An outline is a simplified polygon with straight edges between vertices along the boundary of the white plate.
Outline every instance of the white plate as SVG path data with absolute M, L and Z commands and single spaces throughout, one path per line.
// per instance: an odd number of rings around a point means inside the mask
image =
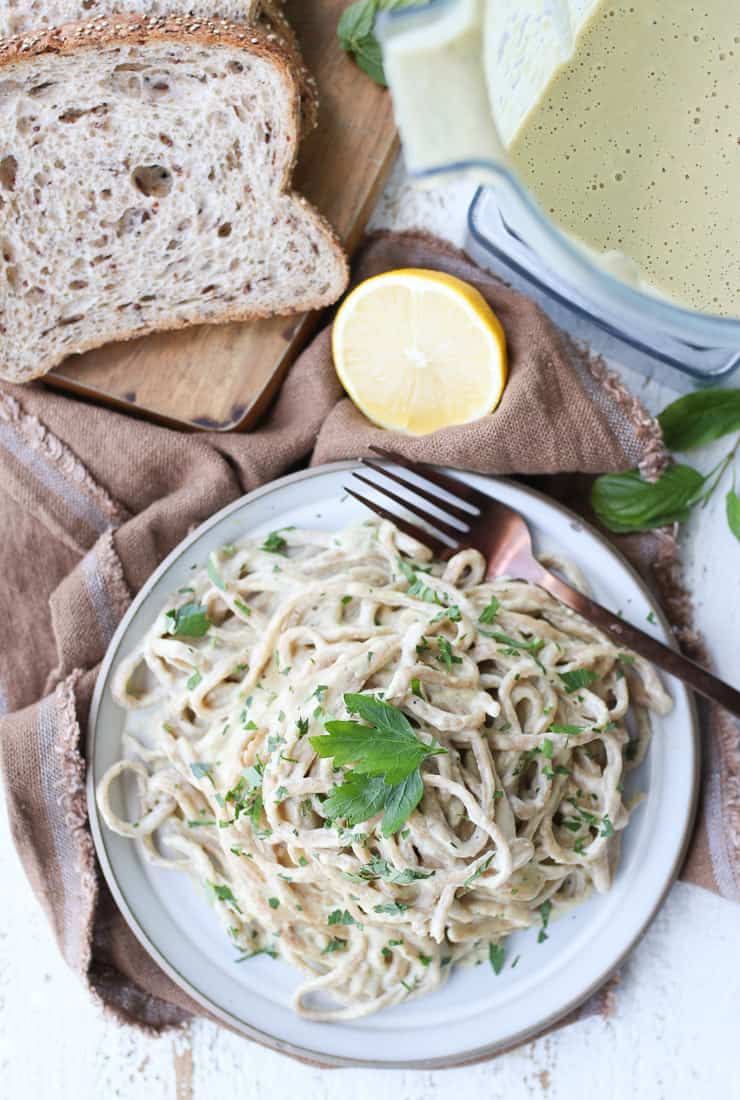
M 336 530 L 368 514 L 342 491 L 354 463 L 340 463 L 288 476 L 237 501 L 210 519 L 173 551 L 139 593 L 114 636 L 99 675 L 91 711 L 88 752 L 88 796 L 92 830 L 100 862 L 115 899 L 136 936 L 162 968 L 198 1002 L 233 1028 L 271 1047 L 328 1064 L 429 1067 L 462 1064 L 521 1041 L 582 1003 L 618 966 L 649 925 L 679 869 L 693 820 L 698 776 L 698 743 L 693 705 L 683 684 L 672 679 L 668 685 L 676 704 L 669 717 L 657 720 L 648 759 L 632 781 L 647 794 L 623 836 L 622 860 L 611 892 L 591 900 L 552 925 L 546 942 L 538 945 L 536 929 L 516 934 L 509 939 L 507 961 L 520 956 L 516 969 L 507 964 L 498 978 L 488 966 L 458 969 L 442 990 L 363 1020 L 340 1025 L 308 1022 L 293 1014 L 288 1001 L 300 975 L 286 964 L 263 957 L 235 966 L 235 952 L 213 910 L 183 874 L 150 867 L 137 845 L 108 831 L 98 816 L 93 790 L 106 769 L 120 757 L 125 713 L 114 704 L 109 686 L 114 668 L 137 645 L 168 595 L 186 582 L 192 566 L 203 564 L 212 548 L 288 524 Z M 666 641 L 670 637 L 664 616 L 632 569 L 598 534 L 551 501 L 510 481 L 465 474 L 470 483 L 517 508 L 528 520 L 538 550 L 560 550 L 584 570 L 597 600 Z M 645 621 L 653 609 L 657 623 Z

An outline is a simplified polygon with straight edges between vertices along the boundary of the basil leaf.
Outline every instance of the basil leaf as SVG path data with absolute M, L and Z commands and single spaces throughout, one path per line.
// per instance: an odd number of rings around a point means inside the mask
M 381 829 L 384 836 L 390 836 L 401 828 L 418 805 L 423 795 L 424 789 L 423 782 L 418 768 L 401 782 L 394 785 L 386 799 L 385 813 L 382 820 Z
M 667 468 L 659 480 L 653 483 L 644 481 L 637 470 L 617 475 L 604 475 L 596 479 L 592 490 L 591 501 L 595 514 L 604 527 L 616 533 L 625 533 L 651 529 L 687 520 L 691 505 L 696 501 L 706 479 L 694 468 L 676 463 Z
M 734 488 L 727 492 L 726 501 L 726 509 L 727 521 L 730 529 L 737 539 L 740 540 L 740 498 Z
M 342 14 L 338 23 L 337 32 L 342 48 L 350 53 L 354 43 L 366 37 L 372 33 L 378 5 L 378 0 L 356 0 L 356 2 L 349 5 Z
M 740 389 L 730 390 L 708 389 L 689 394 L 673 402 L 658 416 L 666 447 L 671 450 L 686 451 L 713 441 L 733 431 L 740 431 Z
M 353 55 L 358 66 L 380 85 L 385 86 L 386 80 L 383 68 L 381 48 L 374 31 L 375 18 L 380 10 L 390 11 L 418 5 L 426 0 L 356 0 L 343 13 L 338 24 L 337 33 L 342 49 Z
M 168 635 L 176 637 L 203 637 L 208 631 L 212 625 L 207 615 L 206 608 L 201 605 L 191 602 L 179 608 L 173 609 L 166 613 L 166 617 L 172 620 Z

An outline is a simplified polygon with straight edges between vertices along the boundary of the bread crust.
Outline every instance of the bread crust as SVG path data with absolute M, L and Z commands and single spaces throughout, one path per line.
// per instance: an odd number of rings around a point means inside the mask
M 149 325 L 94 336 L 67 348 L 62 356 L 52 355 L 33 371 L 20 373 L 4 362 L 0 367 L 0 378 L 13 382 L 25 382 L 40 378 L 71 354 L 81 354 L 111 342 L 123 342 L 157 332 L 174 331 L 195 325 L 253 321 L 277 315 L 287 316 L 326 307 L 336 301 L 346 287 L 349 276 L 348 262 L 337 234 L 329 223 L 305 198 L 290 187 L 297 157 L 301 122 L 301 95 L 293 60 L 278 41 L 251 26 L 220 20 L 201 20 L 182 15 L 151 18 L 129 15 L 115 15 L 96 18 L 0 41 L 0 72 L 46 54 L 65 55 L 112 45 L 142 45 L 173 42 L 183 45 L 236 48 L 273 62 L 288 88 L 291 105 L 291 117 L 289 121 L 290 147 L 282 176 L 276 180 L 275 194 L 288 197 L 299 203 L 325 239 L 338 269 L 341 284 L 338 293 L 297 303 L 294 308 L 273 310 L 240 308 L 233 303 L 215 316 L 204 316 L 195 311 L 186 317 L 166 318 Z
M 285 13 L 282 0 L 261 0 L 258 25 L 262 25 L 268 35 L 274 34 L 278 43 L 287 53 L 292 60 L 298 72 L 301 95 L 302 130 L 304 136 L 311 132 L 317 125 L 319 108 L 319 94 L 316 80 L 304 62 L 297 37 Z

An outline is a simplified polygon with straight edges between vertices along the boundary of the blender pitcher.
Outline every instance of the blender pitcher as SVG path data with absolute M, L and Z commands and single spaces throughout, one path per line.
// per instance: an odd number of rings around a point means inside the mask
M 470 210 L 470 231 L 481 248 L 559 300 L 633 346 L 682 372 L 693 383 L 719 382 L 740 364 L 740 318 L 692 308 L 656 288 L 630 255 L 615 248 L 599 250 L 560 226 L 540 205 L 509 152 L 512 141 L 557 74 L 578 48 L 580 34 L 602 6 L 601 0 L 434 0 L 426 5 L 392 11 L 381 18 L 379 28 L 385 68 L 410 173 L 420 181 L 430 183 L 464 173 L 482 183 Z M 664 0 L 678 20 L 692 9 L 682 0 Z M 730 265 L 730 278 L 740 283 L 738 238 Z M 740 239 L 740 164 L 734 194 L 737 230 Z M 730 61 L 734 58 L 731 16 L 728 11 Z M 641 0 L 632 0 L 627 11 L 640 15 Z

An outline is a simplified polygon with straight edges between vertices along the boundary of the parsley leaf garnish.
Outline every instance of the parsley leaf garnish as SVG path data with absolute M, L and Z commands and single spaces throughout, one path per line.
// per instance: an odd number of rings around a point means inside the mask
M 194 776 L 199 779 L 207 778 L 215 787 L 215 784 L 212 773 L 213 763 L 194 762 L 189 766 Z
M 209 557 L 207 565 L 207 574 L 213 585 L 220 590 L 224 591 L 226 587 L 225 583 L 219 573 L 214 562 L 212 557 Z
M 389 902 L 374 906 L 373 909 L 374 913 L 396 916 L 402 915 L 409 907 L 408 905 L 400 902 Z
M 323 955 L 332 953 L 341 950 L 346 949 L 347 945 L 347 941 L 337 937 L 333 937 L 323 949 L 321 953 Z
M 581 733 L 586 728 L 582 726 L 569 724 L 552 724 L 549 728 L 549 732 L 568 735 L 575 735 Z
M 594 671 L 589 669 L 577 669 L 558 674 L 563 683 L 567 692 L 571 694 L 584 687 L 588 687 L 596 681 L 598 677 Z
M 552 907 L 551 901 L 548 898 L 539 908 L 542 923 L 538 935 L 537 942 L 541 943 L 548 939 L 547 930 L 549 923 Z
M 505 959 L 505 950 L 504 945 L 492 943 L 489 946 L 489 959 L 492 969 L 497 977 L 502 971 Z
M 349 711 L 359 715 L 367 725 L 352 721 L 331 721 L 324 723 L 328 736 L 310 737 L 310 744 L 322 758 L 333 757 L 335 766 L 353 763 L 355 773 L 383 777 L 388 785 L 399 783 L 416 770 L 426 756 L 442 754 L 447 751 L 436 745 L 426 745 L 416 737 L 412 726 L 401 710 L 374 696 L 358 694 L 344 694 L 344 701 Z
M 413 566 L 402 558 L 398 558 L 398 562 L 400 570 L 409 583 L 409 587 L 407 591 L 407 595 L 418 598 L 426 602 L 440 604 L 442 603 L 438 593 L 430 587 L 419 577 L 418 572 L 424 568 L 417 563 Z
M 239 906 L 230 887 L 226 885 L 221 885 L 211 884 L 211 887 L 215 896 L 218 900 L 227 902 L 231 904 L 237 912 L 241 913 L 242 911 Z
M 322 807 L 329 820 L 343 819 L 351 826 L 367 820 L 383 810 L 382 833 L 387 836 L 400 829 L 421 800 L 423 793 L 420 765 L 427 756 L 447 752 L 437 745 L 429 746 L 419 740 L 405 715 L 397 708 L 373 696 L 357 694 L 345 694 L 344 702 L 350 712 L 358 714 L 368 725 L 352 721 L 331 721 L 324 723 L 328 735 L 309 738 L 311 745 L 322 759 L 332 757 L 337 768 L 352 762 L 354 769 L 346 774 L 342 784 L 333 788 Z
M 463 887 L 468 887 L 489 869 L 494 857 L 492 853 L 467 877 L 463 883 Z
M 343 910 L 336 909 L 329 914 L 327 922 L 330 925 L 356 925 L 357 923 L 347 909 Z
M 207 615 L 206 608 L 199 604 L 191 602 L 179 608 L 173 609 L 166 613 L 166 617 L 172 621 L 168 632 L 171 637 L 202 637 L 206 635 L 212 624 Z
M 438 660 L 442 663 L 450 670 L 453 664 L 462 663 L 462 658 L 453 654 L 450 641 L 444 635 L 440 635 L 437 639 L 439 653 Z
M 401 869 L 381 858 L 375 857 L 362 866 L 358 873 L 347 874 L 353 879 L 368 880 L 381 879 L 390 883 L 401 885 L 408 885 L 416 879 L 425 879 L 434 875 L 434 871 L 424 871 L 420 869 L 410 868 Z
M 202 677 L 201 673 L 196 669 L 192 674 L 187 681 L 186 686 L 188 690 L 192 690 L 198 686 L 202 682 Z
M 521 640 L 517 640 L 504 633 L 491 630 L 484 630 L 479 627 L 481 633 L 512 649 L 527 652 L 536 657 L 545 644 L 544 640 L 538 638 L 534 638 L 528 642 Z
M 287 540 L 276 531 L 269 533 L 262 545 L 261 548 L 264 551 L 277 554 L 284 554 L 287 547 Z
M 495 619 L 500 609 L 500 601 L 493 595 L 487 606 L 482 611 L 479 617 L 479 622 L 485 624 L 491 624 Z

